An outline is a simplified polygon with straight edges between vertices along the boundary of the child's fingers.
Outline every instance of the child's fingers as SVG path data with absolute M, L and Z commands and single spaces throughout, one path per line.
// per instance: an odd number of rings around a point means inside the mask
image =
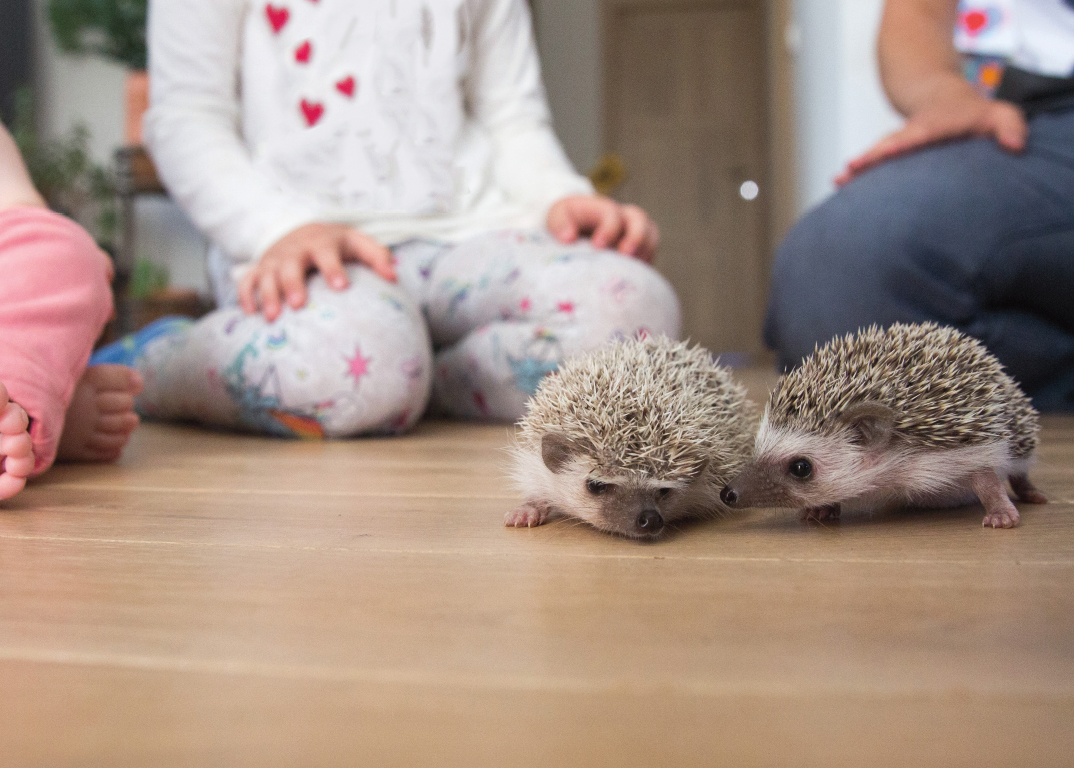
M 564 243 L 572 243 L 578 238 L 579 230 L 572 217 L 571 207 L 574 201 L 572 197 L 560 201 L 553 205 L 548 214 L 547 227 L 556 239 Z
M 278 278 L 282 292 L 290 306 L 295 309 L 301 308 L 306 302 L 306 289 L 305 285 L 306 275 L 306 265 L 303 261 L 296 259 L 289 259 L 282 263 L 278 272 Z
M 262 311 L 267 320 L 274 321 L 280 314 L 281 306 L 279 286 L 275 274 L 268 270 L 260 276 L 258 291 Z
M 244 312 L 249 315 L 256 314 L 257 310 L 257 305 L 255 297 L 255 287 L 259 278 L 259 274 L 256 269 L 252 269 L 245 274 L 240 281 L 238 292 L 240 305 Z
M 648 228 L 648 217 L 640 207 L 632 205 L 626 205 L 621 208 L 624 221 L 624 233 L 619 243 L 618 250 L 625 255 L 636 256 L 645 240 Z
M 356 230 L 348 230 L 344 237 L 348 257 L 354 258 L 370 267 L 373 271 L 386 280 L 396 282 L 397 278 L 389 249 L 366 235 Z
M 622 235 L 625 223 L 623 215 L 619 205 L 609 200 L 606 205 L 602 205 L 598 213 L 599 219 L 591 237 L 592 244 L 598 248 L 609 248 L 619 241 Z
M 654 261 L 659 241 L 659 229 L 651 220 L 647 222 L 645 235 L 636 252 L 633 254 L 635 258 L 650 264 Z
M 335 290 L 343 290 L 348 286 L 349 280 L 343 265 L 342 256 L 339 246 L 334 246 L 313 251 L 312 258 L 315 265 L 329 286 Z

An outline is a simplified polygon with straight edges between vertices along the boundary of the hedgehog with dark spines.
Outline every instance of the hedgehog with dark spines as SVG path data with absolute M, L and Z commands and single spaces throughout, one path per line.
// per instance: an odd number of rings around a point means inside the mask
M 655 538 L 671 523 L 688 517 L 718 514 L 726 509 L 719 499 L 720 490 L 750 455 L 755 417 L 744 390 L 703 348 L 660 337 L 617 341 L 593 353 L 565 362 L 556 373 L 547 376 L 529 403 L 513 452 L 513 476 L 525 502 L 505 517 L 507 527 L 537 526 L 557 514 L 581 519 L 604 531 L 638 539 Z
M 928 324 L 895 324 L 886 330 L 873 326 L 857 334 L 835 339 L 809 356 L 800 367 L 782 377 L 771 394 L 756 439 L 753 459 L 720 494 L 727 506 L 800 507 L 803 519 L 837 518 L 843 504 L 871 507 L 890 504 L 918 506 L 956 506 L 980 500 L 985 509 L 984 526 L 1013 528 L 1021 519 L 1004 486 L 1008 482 L 1020 502 L 1045 503 L 1046 499 L 1029 481 L 1028 472 L 1039 437 L 1038 414 L 1017 384 L 981 343 L 951 328 Z

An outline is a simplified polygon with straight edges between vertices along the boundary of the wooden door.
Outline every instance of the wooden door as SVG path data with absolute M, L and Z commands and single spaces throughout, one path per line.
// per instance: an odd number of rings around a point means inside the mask
M 646 208 L 661 227 L 662 243 L 657 265 L 677 288 L 684 307 L 684 335 L 718 353 L 753 353 L 762 350 L 761 333 L 767 274 L 769 186 L 766 180 L 767 125 L 766 18 L 763 0 L 605 0 L 604 19 L 605 68 L 605 132 L 607 148 L 624 160 L 628 177 L 615 196 Z

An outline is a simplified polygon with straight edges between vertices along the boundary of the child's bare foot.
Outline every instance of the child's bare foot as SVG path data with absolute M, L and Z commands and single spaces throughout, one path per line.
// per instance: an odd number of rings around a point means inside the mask
M 62 461 L 107 462 L 118 459 L 139 421 L 134 409 L 134 397 L 141 392 L 143 385 L 142 377 L 135 369 L 120 365 L 104 364 L 88 368 L 78 384 L 67 412 L 57 456 Z
M 22 490 L 26 483 L 26 479 L 33 470 L 35 462 L 31 439 L 28 431 L 29 419 L 22 407 L 9 401 L 6 387 L 0 382 L 0 500 L 12 497 Z

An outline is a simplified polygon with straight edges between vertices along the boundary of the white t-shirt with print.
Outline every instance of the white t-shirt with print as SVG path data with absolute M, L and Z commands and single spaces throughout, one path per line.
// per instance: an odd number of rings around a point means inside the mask
M 1074 75 L 1074 0 L 960 0 L 955 37 L 956 47 L 962 52 L 1003 58 L 1019 68 L 1042 75 L 1064 77 Z

